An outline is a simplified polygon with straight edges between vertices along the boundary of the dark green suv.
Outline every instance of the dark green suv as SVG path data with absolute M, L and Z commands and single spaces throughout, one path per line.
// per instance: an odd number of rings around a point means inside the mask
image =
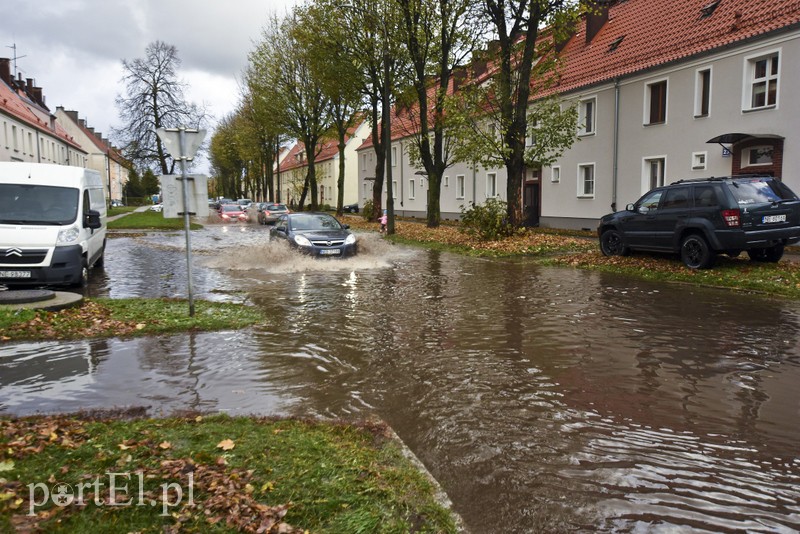
M 651 190 L 624 211 L 608 214 L 601 219 L 598 229 L 601 250 L 604 255 L 626 255 L 632 250 L 658 251 L 678 253 L 686 266 L 692 269 L 708 268 L 713 266 L 716 254 L 725 254 L 735 257 L 745 250 L 753 261 L 776 262 L 782 257 L 785 245 L 797 243 L 800 239 L 800 199 L 781 181 L 769 176 L 733 176 L 680 181 Z

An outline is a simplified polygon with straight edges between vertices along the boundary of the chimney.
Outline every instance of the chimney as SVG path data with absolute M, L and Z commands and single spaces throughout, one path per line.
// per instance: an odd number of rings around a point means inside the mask
M 77 124 L 79 123 L 78 113 L 77 111 L 69 110 L 65 110 L 66 115 L 74 122 Z
M 0 58 L 0 79 L 7 84 L 10 85 L 11 83 L 10 58 Z
M 610 0 L 589 0 L 588 5 L 588 11 L 586 15 L 586 44 L 588 45 L 600 31 L 605 24 L 609 19 Z
M 32 95 L 35 101 L 41 105 L 44 106 L 43 97 L 43 91 L 41 87 L 36 87 L 35 85 L 32 89 Z

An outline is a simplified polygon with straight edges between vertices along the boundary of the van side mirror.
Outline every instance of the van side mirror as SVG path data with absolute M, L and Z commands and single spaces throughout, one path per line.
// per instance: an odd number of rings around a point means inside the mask
M 95 210 L 89 210 L 84 216 L 84 227 L 92 229 L 98 229 L 102 226 L 100 218 L 100 213 Z

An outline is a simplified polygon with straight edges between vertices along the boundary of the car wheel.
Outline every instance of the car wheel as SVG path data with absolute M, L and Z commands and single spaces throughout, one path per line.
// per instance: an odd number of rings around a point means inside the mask
M 715 257 L 706 240 L 700 234 L 690 234 L 684 238 L 681 244 L 681 259 L 686 266 L 691 269 L 704 269 L 709 268 L 714 264 Z
M 780 244 L 772 247 L 755 249 L 748 250 L 748 255 L 752 261 L 763 262 L 770 262 L 774 263 L 779 261 L 782 257 L 784 253 L 784 245 Z
M 628 255 L 629 249 L 624 245 L 622 237 L 618 230 L 610 229 L 602 233 L 600 239 L 600 244 L 601 252 L 606 256 L 611 256 L 618 255 L 623 256 Z

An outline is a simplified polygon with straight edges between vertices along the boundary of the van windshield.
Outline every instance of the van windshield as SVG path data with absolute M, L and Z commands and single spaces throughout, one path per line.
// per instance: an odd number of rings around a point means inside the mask
M 0 224 L 64 225 L 73 224 L 77 217 L 79 192 L 76 188 L 20 184 L 0 184 Z

